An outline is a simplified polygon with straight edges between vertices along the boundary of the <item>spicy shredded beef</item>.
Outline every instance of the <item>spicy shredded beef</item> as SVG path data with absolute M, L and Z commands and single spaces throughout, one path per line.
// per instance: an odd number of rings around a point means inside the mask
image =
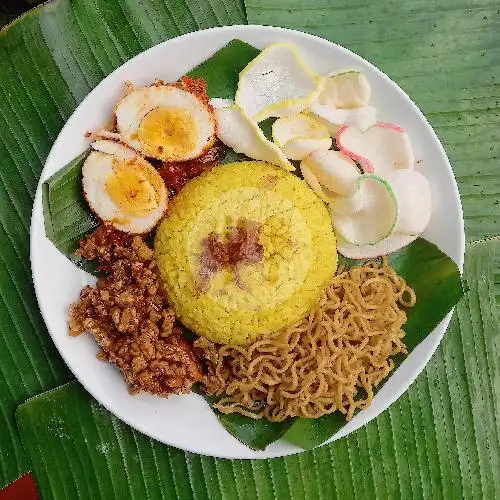
M 69 310 L 69 333 L 74 336 L 87 332 L 92 333 L 101 349 L 98 358 L 117 364 L 133 392 L 144 391 L 163 396 L 175 393 L 188 393 L 193 384 L 201 380 L 202 376 L 198 362 L 189 343 L 182 337 L 180 329 L 174 326 L 175 318 L 173 310 L 168 307 L 163 287 L 158 274 L 153 252 L 141 237 L 128 235 L 103 225 L 81 242 L 78 253 L 85 259 L 98 260 L 101 268 L 107 272 L 106 276 L 99 277 L 95 288 L 87 286 L 82 290 L 80 298 Z

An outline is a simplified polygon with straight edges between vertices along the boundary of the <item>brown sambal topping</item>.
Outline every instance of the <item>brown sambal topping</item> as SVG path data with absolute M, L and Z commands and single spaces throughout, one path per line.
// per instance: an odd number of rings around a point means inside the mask
M 207 92 L 207 84 L 205 80 L 200 78 L 194 79 L 190 77 L 184 76 L 177 82 L 174 85 L 179 88 L 187 91 L 195 95 L 202 101 L 211 109 L 213 109 L 209 102 L 210 98 Z
M 260 262 L 263 257 L 263 247 L 259 242 L 259 236 L 261 224 L 256 222 L 241 219 L 236 226 L 230 226 L 224 235 L 215 232 L 211 233 L 202 242 L 202 250 L 200 258 L 200 269 L 199 274 L 200 286 L 204 288 L 208 280 L 216 273 L 224 269 L 226 269 L 232 272 L 239 286 L 244 287 L 239 278 L 238 271 L 238 266 Z

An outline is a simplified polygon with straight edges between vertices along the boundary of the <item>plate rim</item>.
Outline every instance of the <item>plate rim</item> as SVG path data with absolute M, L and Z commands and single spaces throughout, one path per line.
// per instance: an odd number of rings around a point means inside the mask
M 465 248 L 465 230 L 462 204 L 455 175 L 441 141 L 425 116 L 412 99 L 400 86 L 381 70 L 369 61 L 339 43 L 333 42 L 319 36 L 293 29 L 275 26 L 249 24 L 250 25 L 234 25 L 214 27 L 183 34 L 163 41 L 137 54 L 120 65 L 102 79 L 81 101 L 64 123 L 47 156 L 39 178 L 31 212 L 30 227 L 30 269 L 38 306 L 51 339 L 67 367 L 76 379 L 94 399 L 119 419 L 145 435 L 162 443 L 190 452 L 216 458 L 241 459 L 263 459 L 288 456 L 307 451 L 285 442 L 295 449 L 284 452 L 271 453 L 266 450 L 259 451 L 248 448 L 249 453 L 245 456 L 237 453 L 230 454 L 220 453 L 218 449 L 209 455 L 192 447 L 170 443 L 160 438 L 144 426 L 141 426 L 116 412 L 108 402 L 99 397 L 88 387 L 80 373 L 75 373 L 62 348 L 58 345 L 57 336 L 53 334 L 49 328 L 42 304 L 40 284 L 36 281 L 33 260 L 36 243 L 33 233 L 33 228 L 41 211 L 43 228 L 43 214 L 41 198 L 43 182 L 47 179 L 46 167 L 52 160 L 58 145 L 62 140 L 62 133 L 67 124 L 79 109 L 85 105 L 87 100 L 98 91 L 103 82 L 116 72 L 125 66 L 134 64 L 135 60 L 144 54 L 172 41 L 192 38 L 208 32 L 224 32 L 236 29 L 245 31 L 262 30 L 266 31 L 298 34 L 324 44 L 340 48 L 356 59 L 361 60 L 406 98 L 411 106 L 413 111 L 425 125 L 432 136 L 442 158 L 453 178 L 454 193 L 458 208 L 459 224 L 461 228 L 460 237 L 459 259 L 456 263 L 461 273 L 463 272 Z M 445 334 L 454 311 L 454 307 L 429 335 L 439 330 L 418 365 L 400 388 L 389 395 L 380 411 L 366 419 L 362 419 L 357 427 L 345 433 L 341 430 L 317 447 L 321 447 L 362 428 L 385 411 L 407 391 L 418 376 L 424 369 L 435 352 Z M 283 442 L 282 437 L 277 443 Z

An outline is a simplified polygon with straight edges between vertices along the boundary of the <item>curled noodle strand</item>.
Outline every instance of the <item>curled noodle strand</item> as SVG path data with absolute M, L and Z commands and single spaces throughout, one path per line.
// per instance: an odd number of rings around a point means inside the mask
M 306 317 L 293 326 L 258 340 L 248 346 L 217 345 L 203 338 L 196 340 L 195 346 L 207 364 L 208 373 L 204 382 L 206 391 L 223 397 L 213 406 L 223 413 L 238 413 L 256 419 L 265 418 L 271 421 L 282 421 L 292 417 L 317 418 L 338 410 L 350 421 L 357 409 L 367 408 L 372 402 L 375 388 L 394 368 L 392 356 L 408 353 L 403 341 L 404 333 L 402 328 L 406 321 L 405 309 L 416 305 L 416 294 L 389 265 L 384 257 L 381 263 L 374 261 L 345 270 L 337 274 L 317 305 Z

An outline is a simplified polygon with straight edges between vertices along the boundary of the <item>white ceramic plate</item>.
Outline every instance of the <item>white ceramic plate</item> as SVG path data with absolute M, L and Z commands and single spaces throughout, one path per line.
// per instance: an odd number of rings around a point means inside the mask
M 371 64 L 344 48 L 314 36 L 280 28 L 256 26 L 234 26 L 195 32 L 162 43 L 140 54 L 123 65 L 102 81 L 83 101 L 62 129 L 46 161 L 34 203 L 31 230 L 31 258 L 33 278 L 40 308 L 54 342 L 65 361 L 76 377 L 95 398 L 118 417 L 140 431 L 162 442 L 196 453 L 229 458 L 263 458 L 289 455 L 302 450 L 282 440 L 269 446 L 266 451 L 256 452 L 239 442 L 226 431 L 201 397 L 193 394 L 164 399 L 145 394 L 132 397 L 117 369 L 96 359 L 97 346 L 90 335 L 74 338 L 68 337 L 67 314 L 69 305 L 78 298 L 82 285 L 89 280 L 89 276 L 79 270 L 60 253 L 45 236 L 41 200 L 41 183 L 89 146 L 84 134 L 86 130 L 94 130 L 107 123 L 113 107 L 122 92 L 124 80 L 130 80 L 139 87 L 158 78 L 168 81 L 175 81 L 233 39 L 241 39 L 259 48 L 275 42 L 288 41 L 297 45 L 310 65 L 319 73 L 324 74 L 339 68 L 360 68 L 371 82 L 374 103 L 379 112 L 379 120 L 397 122 L 407 131 L 412 141 L 419 169 L 427 176 L 431 183 L 434 206 L 433 216 L 423 236 L 435 243 L 462 267 L 464 250 L 463 218 L 457 186 L 447 157 L 438 139 L 423 115 L 407 95 L 385 75 Z M 374 418 L 404 393 L 426 364 L 438 345 L 449 323 L 451 313 L 410 355 L 377 395 L 371 407 L 360 413 L 332 439 L 337 439 L 354 431 Z

